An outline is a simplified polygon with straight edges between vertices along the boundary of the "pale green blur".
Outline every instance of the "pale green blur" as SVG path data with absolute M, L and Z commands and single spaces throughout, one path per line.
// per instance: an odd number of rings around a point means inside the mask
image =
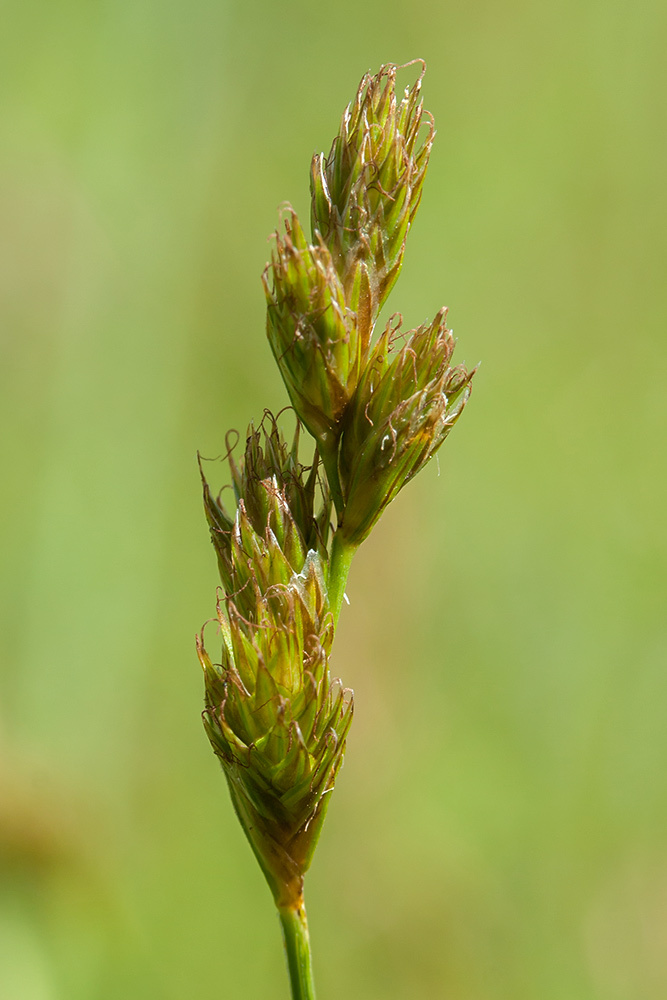
M 319 1000 L 663 1000 L 667 993 L 667 426 L 665 321 L 667 8 L 659 0 L 534 2 L 229 3 L 206 0 L 30 0 L 4 7 L 0 43 L 1 562 L 0 567 L 0 997 L 11 1000 L 288 1000 L 287 978 L 270 894 L 239 828 L 199 719 L 203 692 L 193 634 L 215 610 L 216 567 L 202 512 L 195 452 L 223 453 L 225 432 L 287 402 L 264 333 L 264 297 L 259 281 L 280 204 L 289 199 L 305 217 L 310 156 L 328 147 L 363 72 L 386 62 L 426 58 L 425 100 L 439 128 L 424 196 L 390 306 L 414 327 L 447 303 L 461 361 L 482 363 L 468 409 L 435 462 L 391 507 L 353 564 L 333 667 L 356 692 L 356 719 L 307 890 Z

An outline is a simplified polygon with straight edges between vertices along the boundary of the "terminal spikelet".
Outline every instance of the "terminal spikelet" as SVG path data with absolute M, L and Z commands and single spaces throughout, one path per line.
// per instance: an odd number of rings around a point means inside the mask
M 318 233 L 329 248 L 347 293 L 357 287 L 367 287 L 369 319 L 364 313 L 364 325 L 372 326 L 400 272 L 408 233 L 418 208 L 435 132 L 431 118 L 424 111 L 420 95 L 423 71 L 411 88 L 407 88 L 399 101 L 396 91 L 397 66 L 388 63 L 374 76 L 364 75 L 354 99 L 344 111 L 339 132 L 327 157 L 322 153 L 314 156 L 311 166 L 311 221 L 314 235 Z

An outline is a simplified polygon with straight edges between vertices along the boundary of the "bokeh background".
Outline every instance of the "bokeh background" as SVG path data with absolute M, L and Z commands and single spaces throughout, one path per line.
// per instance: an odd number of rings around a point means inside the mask
M 199 720 L 202 684 L 192 638 L 214 607 L 216 572 L 201 509 L 195 454 L 219 455 L 227 432 L 287 400 L 265 339 L 261 274 L 281 202 L 307 212 L 309 157 L 329 145 L 364 70 L 421 56 L 429 63 L 423 93 L 439 129 L 423 200 L 391 306 L 413 327 L 447 303 L 461 361 L 482 362 L 470 406 L 435 463 L 394 503 L 353 566 L 333 667 L 355 691 L 357 710 L 345 764 L 307 887 L 318 995 L 327 1000 L 663 1000 L 667 993 L 667 624 L 665 264 L 667 260 L 666 6 L 658 0 L 515 0 L 310 3 L 224 0 L 30 0 L 4 7 L 0 49 L 1 571 L 0 580 L 0 995 L 6 1000 L 285 1000 L 287 982 L 272 901 L 237 824 Z

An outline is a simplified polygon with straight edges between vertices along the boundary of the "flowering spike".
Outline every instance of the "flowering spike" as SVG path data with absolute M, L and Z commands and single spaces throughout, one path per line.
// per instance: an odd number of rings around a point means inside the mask
M 320 240 L 317 245 L 308 245 L 295 212 L 291 212 L 285 223 L 285 234 L 276 234 L 276 243 L 271 263 L 263 277 L 267 303 L 267 332 L 271 347 L 297 415 L 322 447 L 328 448 L 338 441 L 342 419 L 359 378 L 361 364 L 370 335 L 360 336 L 355 313 L 348 304 L 342 284 L 334 268 L 330 252 Z M 363 294 L 363 281 L 358 282 L 357 305 Z
M 221 652 L 218 663 L 213 662 L 200 635 L 196 643 L 205 683 L 204 726 L 225 774 L 235 810 L 272 891 L 280 913 L 294 998 L 314 1000 L 302 890 L 344 751 L 353 711 L 352 693 L 329 674 L 330 655 L 352 556 L 392 499 L 436 452 L 467 404 L 473 372 L 449 365 L 455 344 L 444 311 L 397 343 L 400 324 L 390 322 L 373 345 L 373 333 L 379 312 L 400 272 L 408 233 L 419 205 L 435 129 L 420 100 L 421 76 L 400 97 L 396 89 L 397 67 L 388 63 L 374 76 L 366 74 L 345 113 L 328 157 L 316 155 L 311 163 L 311 243 L 290 208 L 262 278 L 267 300 L 267 337 L 297 417 L 295 440 L 289 447 L 268 411 L 257 429 L 250 424 L 242 457 L 237 460 L 228 446 L 233 502 L 228 512 L 202 475 L 204 505 L 223 585 L 217 608 Z M 301 425 L 316 439 L 312 464 L 304 467 L 299 458 Z M 330 524 L 333 506 L 336 513 L 335 531 Z
M 298 460 L 299 423 L 296 428 L 294 441 L 290 449 L 278 428 L 275 418 L 268 410 L 258 430 L 251 424 L 248 429 L 244 456 L 240 463 L 235 462 L 231 449 L 227 455 L 231 473 L 236 503 L 242 508 L 242 522 L 262 537 L 270 530 L 283 554 L 294 571 L 300 572 L 309 549 L 325 553 L 328 540 L 331 505 L 331 499 L 326 481 L 319 474 L 319 459 L 316 453 L 312 467 L 303 467 Z M 234 593 L 246 580 L 239 580 L 239 564 L 232 561 L 231 552 L 238 513 L 234 519 L 226 510 L 220 497 L 215 498 L 204 475 L 200 458 L 200 471 L 203 488 L 205 511 L 217 557 L 222 583 L 227 593 Z
M 254 603 L 247 601 L 244 616 L 228 596 L 224 615 L 229 624 L 232 645 L 220 668 L 213 665 L 201 639 L 197 650 L 204 670 L 206 698 L 205 727 L 228 780 L 237 811 L 279 906 L 300 899 L 303 877 L 310 862 L 335 776 L 341 763 L 352 712 L 351 697 L 335 700 L 327 662 L 333 636 L 321 557 L 310 550 L 300 574 L 295 574 L 285 583 L 263 587 L 259 578 L 254 580 Z M 232 560 L 238 574 L 249 544 L 253 546 L 252 567 L 263 562 L 266 551 L 261 540 L 246 523 L 242 533 L 244 541 L 232 548 Z M 317 727 L 316 720 L 326 715 L 326 725 Z M 333 710 L 322 710 L 334 701 Z
M 397 330 L 388 326 L 375 349 L 355 397 L 352 417 L 342 439 L 340 464 L 345 473 L 343 484 L 345 510 L 341 530 L 348 541 L 356 545 L 363 541 L 387 505 L 399 491 L 429 460 L 440 446 L 460 415 L 469 396 L 472 374 L 463 367 L 452 368 L 448 366 L 455 346 L 451 332 L 446 326 L 446 310 L 442 309 L 431 324 L 425 324 L 411 333 L 402 349 L 392 355 L 391 341 Z
M 369 275 L 372 326 L 400 271 L 408 232 L 416 213 L 435 132 L 430 119 L 421 143 L 419 139 L 424 114 L 420 94 L 423 71 L 411 88 L 407 88 L 399 102 L 396 91 L 397 66 L 387 63 L 375 76 L 365 75 L 354 99 L 343 114 L 340 128 L 327 158 L 322 152 L 314 157 L 311 166 L 311 220 L 314 239 L 319 235 L 330 249 L 336 269 L 349 296 L 358 263 L 364 261 Z

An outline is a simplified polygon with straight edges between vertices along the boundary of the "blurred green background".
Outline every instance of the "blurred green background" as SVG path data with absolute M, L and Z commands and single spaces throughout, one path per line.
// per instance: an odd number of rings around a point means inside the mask
M 271 898 L 237 824 L 200 723 L 202 685 L 192 637 L 214 608 L 216 570 L 201 509 L 195 454 L 220 455 L 227 430 L 287 401 L 265 339 L 261 272 L 282 201 L 306 213 L 310 156 L 328 147 L 364 70 L 423 56 L 429 64 L 423 94 L 439 128 L 423 199 L 391 306 L 413 327 L 447 303 L 461 361 L 482 362 L 470 406 L 435 463 L 399 497 L 354 562 L 333 667 L 356 692 L 356 714 L 346 761 L 306 890 L 321 1000 L 663 1000 L 667 993 L 667 600 L 665 324 L 667 7 L 657 0 L 583 0 L 311 4 L 193 0 L 29 0 L 4 7 L 0 54 L 1 565 L 0 570 L 0 995 L 5 1000 L 287 1000 L 287 982 Z

